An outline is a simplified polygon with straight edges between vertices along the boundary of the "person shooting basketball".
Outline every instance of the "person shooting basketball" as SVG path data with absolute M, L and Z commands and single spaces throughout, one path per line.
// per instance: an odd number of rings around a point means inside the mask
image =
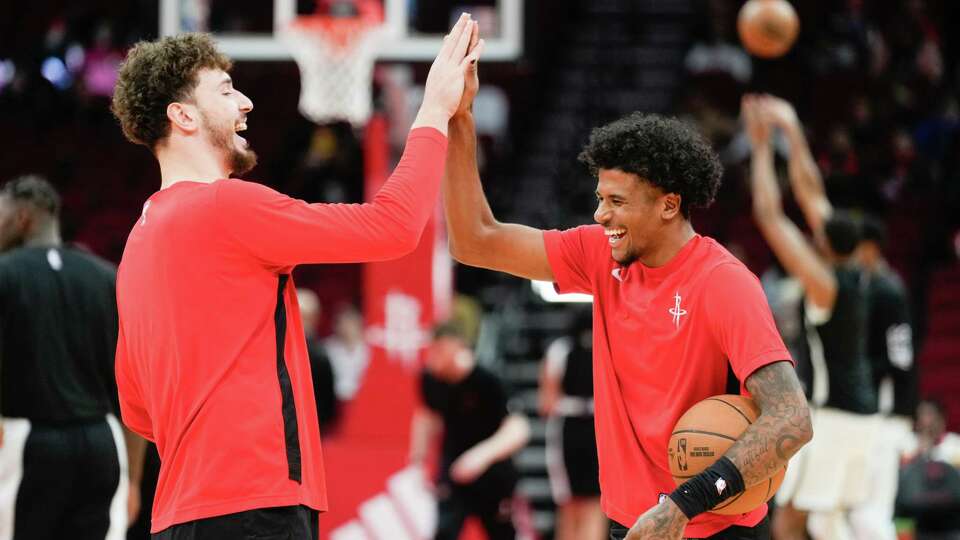
M 789 102 L 771 95 L 746 95 L 740 107 L 751 142 L 751 179 L 755 222 L 784 268 L 804 286 L 804 321 L 810 341 L 812 380 L 808 381 L 818 437 L 797 459 L 799 465 L 790 470 L 777 497 L 778 507 L 773 526 L 779 538 L 790 540 L 805 538 L 808 531 L 813 539 L 851 538 L 877 540 L 896 538 L 891 515 L 876 511 L 873 499 L 883 497 L 871 477 L 879 477 L 882 468 L 872 468 L 873 448 L 880 426 L 870 361 L 867 352 L 869 299 L 867 276 L 854 254 L 859 241 L 859 224 L 848 211 L 834 210 L 794 109 Z M 772 137 L 774 128 L 782 129 L 791 145 L 788 166 L 790 188 L 814 237 L 810 242 L 785 214 L 774 164 Z
M 479 85 L 475 70 L 471 69 L 464 97 L 449 125 L 450 138 L 443 192 L 451 254 L 460 262 L 537 280 L 553 281 L 558 291 L 593 294 L 595 414 L 603 509 L 614 522 L 610 537 L 619 540 L 701 538 L 728 539 L 769 539 L 766 505 L 740 517 L 709 514 L 705 510 L 778 472 L 792 455 L 813 437 L 809 410 L 790 357 L 778 333 L 758 279 L 718 243 L 693 231 L 690 210 L 712 204 L 722 173 L 717 156 L 702 137 L 676 119 L 635 113 L 594 130 L 580 158 L 597 178 L 595 224 L 562 231 L 546 231 L 496 220 L 485 198 L 477 169 L 475 128 L 470 106 Z M 723 391 L 731 368 L 759 406 L 762 413 L 722 458 L 702 473 L 676 488 L 667 465 L 667 441 L 675 421 L 694 403 Z
M 229 59 L 219 52 L 208 34 L 184 34 L 134 46 L 121 69 L 112 107 L 128 139 L 148 147 L 159 160 L 162 188 L 146 201 L 125 247 L 117 281 L 119 320 L 116 371 L 123 422 L 134 431 L 156 443 L 162 460 L 150 531 L 159 539 L 318 538 L 317 512 L 328 508 L 309 361 L 291 271 L 299 263 L 363 262 L 397 258 L 415 249 L 440 191 L 448 121 L 462 98 L 466 68 L 477 60 L 484 45 L 478 40 L 468 49 L 478 26 L 464 13 L 447 36 L 427 77 L 423 102 L 398 167 L 369 205 L 310 204 L 284 196 L 262 185 L 229 178 L 250 171 L 257 157 L 239 133 L 246 129 L 254 103 L 232 85 Z

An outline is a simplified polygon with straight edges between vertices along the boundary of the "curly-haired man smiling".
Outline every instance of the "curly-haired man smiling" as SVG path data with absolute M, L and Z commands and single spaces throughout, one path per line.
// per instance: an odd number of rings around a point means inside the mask
M 719 540 L 759 540 L 770 538 L 765 506 L 738 517 L 706 513 L 714 505 L 775 474 L 812 435 L 808 408 L 789 355 L 777 331 L 758 279 L 718 243 L 695 232 L 690 221 L 690 209 L 709 205 L 716 195 L 722 167 L 704 138 L 678 120 L 653 115 L 633 114 L 595 130 L 580 157 L 597 177 L 595 224 L 557 232 L 497 222 L 484 197 L 476 165 L 476 134 L 469 103 L 478 88 L 477 77 L 468 77 L 466 97 L 451 121 L 444 194 L 451 252 L 461 262 L 536 280 L 553 281 L 560 291 L 593 294 L 595 416 L 603 510 L 614 522 L 610 537 L 616 540 L 707 538 Z M 676 420 L 693 404 L 712 395 L 724 393 L 730 368 L 761 407 L 761 415 L 716 463 L 679 487 L 675 487 L 668 468 L 667 443 Z
M 448 121 L 461 100 L 466 72 L 474 66 L 483 46 L 475 23 L 464 13 L 444 43 L 427 77 L 423 101 L 398 167 L 368 205 L 309 204 L 288 197 L 259 184 L 230 178 L 252 169 L 256 157 L 240 133 L 245 130 L 254 103 L 234 86 L 228 71 L 230 64 L 207 35 L 187 34 L 135 45 L 121 69 L 112 107 L 130 141 L 148 146 L 158 160 L 162 188 L 148 199 L 127 240 L 117 279 L 119 321 L 116 372 L 123 421 L 130 429 L 155 442 L 162 460 L 151 525 L 155 540 L 278 538 L 317 539 L 317 512 L 328 508 L 310 367 L 291 272 L 296 264 L 390 260 L 413 251 L 435 204 L 442 175 Z

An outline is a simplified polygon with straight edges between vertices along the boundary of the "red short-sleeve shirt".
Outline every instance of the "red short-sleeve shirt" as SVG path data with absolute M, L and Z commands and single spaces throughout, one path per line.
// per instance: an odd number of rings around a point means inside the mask
M 651 269 L 638 262 L 623 267 L 612 259 L 609 244 L 601 226 L 584 226 L 564 231 L 545 231 L 544 241 L 558 292 L 580 292 L 594 295 L 594 363 L 595 409 L 603 509 L 609 517 L 627 526 L 676 487 L 669 472 L 667 445 L 673 425 L 690 406 L 709 396 L 724 393 L 730 367 L 741 382 L 762 365 L 791 359 L 777 330 L 758 279 L 747 268 L 714 240 L 696 234 L 667 265 Z M 768 512 L 765 506 L 747 514 L 729 517 L 708 513 L 696 517 L 686 526 L 686 537 L 707 537 L 731 525 L 755 526 Z

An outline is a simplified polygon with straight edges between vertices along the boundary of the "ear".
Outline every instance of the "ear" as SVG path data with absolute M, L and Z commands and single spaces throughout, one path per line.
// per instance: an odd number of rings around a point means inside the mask
M 682 200 L 680 195 L 675 193 L 669 193 L 662 196 L 663 206 L 661 215 L 664 220 L 673 220 L 677 215 L 681 215 L 681 204 Z
M 192 133 L 198 130 L 200 125 L 200 116 L 199 111 L 195 105 L 179 102 L 174 102 L 167 105 L 167 117 L 171 122 L 171 126 L 187 133 Z

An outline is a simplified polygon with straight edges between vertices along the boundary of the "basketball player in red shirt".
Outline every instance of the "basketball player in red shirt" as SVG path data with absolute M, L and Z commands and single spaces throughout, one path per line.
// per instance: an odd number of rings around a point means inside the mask
M 413 251 L 437 201 L 443 171 L 448 121 L 462 99 L 465 72 L 483 50 L 481 40 L 468 50 L 478 26 L 464 14 L 447 37 L 427 77 L 424 99 L 397 169 L 369 205 L 309 204 L 285 196 L 259 184 L 229 178 L 250 171 L 256 156 L 238 132 L 245 130 L 254 104 L 231 83 L 229 61 L 206 34 L 186 34 L 134 46 L 121 69 L 112 107 L 128 139 L 152 150 L 161 169 L 162 188 L 148 199 L 128 238 L 116 280 L 119 315 L 116 373 L 124 424 L 156 444 L 162 460 L 151 524 L 155 539 L 317 538 L 317 512 L 327 508 L 318 424 L 309 363 L 291 271 L 299 263 L 357 262 L 393 259 Z
M 722 171 L 718 159 L 704 139 L 677 120 L 651 115 L 633 114 L 595 130 L 580 158 L 598 176 L 596 224 L 563 231 L 543 231 L 521 225 L 498 223 L 485 199 L 477 170 L 475 127 L 469 104 L 479 84 L 472 70 L 463 104 L 451 121 L 444 198 L 452 254 L 460 262 L 536 280 L 554 281 L 559 291 L 593 294 L 595 415 L 603 509 L 615 523 L 611 538 L 628 540 L 697 538 L 754 539 L 770 537 L 765 505 L 741 517 L 704 513 L 718 503 L 773 475 L 813 436 L 807 404 L 789 355 L 777 331 L 758 279 L 714 240 L 696 234 L 689 219 L 690 209 L 709 205 L 715 196 Z M 708 396 L 724 393 L 728 372 L 731 368 L 761 408 L 761 415 L 717 463 L 676 489 L 668 468 L 667 444 L 673 425 L 686 409 Z

